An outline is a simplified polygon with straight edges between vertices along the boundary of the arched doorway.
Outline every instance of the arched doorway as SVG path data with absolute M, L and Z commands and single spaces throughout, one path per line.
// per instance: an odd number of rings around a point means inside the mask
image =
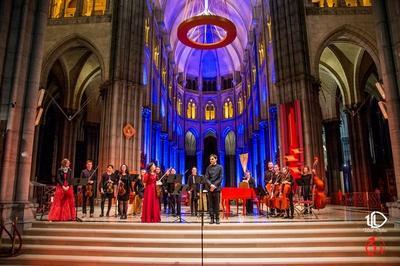
M 323 118 L 324 133 L 323 133 L 326 169 L 326 174 L 328 181 L 328 193 L 334 197 L 338 190 L 349 192 L 360 192 L 373 191 L 378 187 L 382 191 L 390 190 L 387 184 L 392 171 L 392 162 L 387 121 L 384 119 L 378 103 L 382 98 L 376 87 L 378 76 L 377 68 L 372 56 L 361 45 L 349 40 L 335 40 L 328 44 L 322 52 L 319 63 L 319 77 L 321 81 L 320 102 Z
M 233 131 L 230 131 L 225 138 L 225 163 L 224 170 L 225 172 L 226 186 L 231 187 L 237 187 L 236 180 L 236 139 L 235 135 Z
M 203 145 L 204 143 L 203 162 L 202 173 L 205 173 L 205 171 L 207 167 L 209 164 L 209 157 L 211 154 L 215 154 L 218 155 L 217 140 L 216 136 L 213 134 L 208 134 L 204 139 Z
M 186 177 L 190 175 L 191 173 L 191 168 L 195 166 L 196 166 L 196 139 L 194 135 L 191 131 L 189 131 L 186 133 L 185 140 L 185 167 L 190 170 L 187 172 Z
M 100 93 L 100 86 L 102 82 L 102 64 L 92 46 L 79 39 L 74 39 L 66 42 L 53 51 L 44 69 L 41 83 L 45 91 L 43 106 L 44 110 L 42 118 L 35 132 L 35 152 L 36 175 L 40 182 L 49 183 L 53 181 L 58 167 L 63 157 L 71 160 L 75 178 L 80 174 L 80 170 L 84 168 L 86 159 L 92 159 L 96 166 L 98 161 L 101 116 Z

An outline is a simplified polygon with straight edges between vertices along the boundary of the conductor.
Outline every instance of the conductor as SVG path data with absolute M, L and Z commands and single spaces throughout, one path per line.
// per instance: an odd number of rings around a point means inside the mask
M 223 169 L 221 165 L 217 164 L 217 155 L 211 154 L 209 157 L 210 163 L 205 172 L 205 181 L 209 188 L 209 194 L 208 192 L 209 200 L 209 207 L 210 219 L 210 224 L 220 224 L 219 217 L 219 209 L 220 197 L 221 185 L 223 174 Z

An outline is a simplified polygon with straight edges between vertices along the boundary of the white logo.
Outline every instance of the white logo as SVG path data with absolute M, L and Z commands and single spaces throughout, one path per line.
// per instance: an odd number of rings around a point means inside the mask
M 386 216 L 382 213 L 378 211 L 375 211 L 366 216 L 365 217 L 367 220 L 367 224 L 370 228 L 375 229 L 382 227 L 387 221 L 388 220 Z M 384 220 L 382 221 L 377 221 L 381 223 L 379 224 L 377 224 L 376 216 L 377 214 L 381 216 Z

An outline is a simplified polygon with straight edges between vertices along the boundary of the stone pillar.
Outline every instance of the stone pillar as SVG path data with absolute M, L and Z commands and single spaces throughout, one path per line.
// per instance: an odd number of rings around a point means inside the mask
M 202 150 L 198 150 L 196 153 L 197 160 L 196 161 L 198 172 L 199 174 L 203 174 L 205 173 L 201 173 L 203 164 L 203 152 Z
M 299 143 L 303 143 L 304 148 L 303 153 L 305 164 L 312 165 L 314 156 L 318 156 L 321 159 L 323 155 L 322 142 L 322 115 L 320 109 L 318 93 L 319 87 L 311 75 L 309 53 L 304 4 L 303 0 L 270 0 L 272 31 L 272 38 L 274 53 L 274 62 L 275 84 L 276 88 L 270 92 L 271 104 L 280 104 L 293 103 L 298 99 L 300 103 L 300 110 L 301 114 L 302 138 L 299 139 Z M 320 160 L 320 164 L 317 171 L 319 175 L 324 176 L 324 171 L 323 160 Z M 279 142 L 281 146 L 285 140 L 279 135 Z M 280 149 L 281 163 L 283 162 L 283 149 Z M 285 122 L 278 118 L 278 127 Z
M 157 165 L 160 165 L 161 161 L 162 163 L 161 152 L 161 148 L 162 150 L 161 143 L 161 124 L 159 123 L 153 123 L 153 131 L 152 146 L 153 150 L 152 153 L 152 157 L 155 161 Z
M 143 136 L 142 134 L 143 143 L 142 148 L 144 153 L 146 157 L 146 163 L 147 165 L 150 161 L 151 149 L 151 112 L 150 108 L 143 108 L 142 110 Z
M 340 138 L 341 140 L 340 131 L 340 120 L 336 120 L 325 121 L 323 124 L 325 131 L 326 140 L 327 158 L 328 163 L 327 166 L 328 191 L 330 196 L 331 196 L 338 192 L 339 189 L 341 189 L 340 178 L 340 170 L 342 163 L 342 154 L 341 145 Z
M 1 187 L 0 208 L 1 218 L 6 221 L 12 217 L 18 216 L 20 222 L 29 221 L 33 216 L 29 196 L 32 162 L 32 154 L 34 139 L 36 108 L 43 53 L 44 32 L 47 24 L 48 0 L 20 0 L 18 1 L 3 1 L 0 5 L 0 25 L 1 30 L 0 53 L 0 71 L 1 103 L 6 105 L 1 107 L 1 119 L 7 120 L 3 157 L 0 163 L 1 169 Z
M 263 182 L 263 178 L 265 170 L 266 164 L 267 163 L 266 160 L 267 160 L 266 156 L 266 152 L 268 149 L 268 140 L 266 132 L 267 132 L 268 125 L 266 121 L 262 121 L 259 123 L 260 139 L 259 138 L 260 146 L 260 156 L 259 154 L 260 162 L 260 171 L 259 175 L 260 177 L 259 182 Z
M 105 93 L 105 103 L 104 107 L 105 117 L 105 124 L 102 129 L 104 138 L 100 149 L 109 151 L 103 155 L 103 160 L 115 165 L 119 165 L 124 162 L 129 165 L 130 169 L 137 170 L 140 168 L 142 133 L 142 112 L 143 100 L 146 92 L 141 83 L 144 48 L 144 14 L 146 7 L 146 0 L 138 0 L 134 1 L 113 1 L 113 20 L 111 56 L 112 60 L 110 68 L 110 84 Z M 136 135 L 128 140 L 123 134 L 123 127 L 129 123 L 136 129 Z
M 223 176 L 222 185 L 224 188 L 226 181 L 225 164 L 225 150 L 220 150 L 219 153 L 218 158 L 218 162 L 217 160 L 218 164 L 219 164 L 223 167 L 224 171 Z
M 368 165 L 367 149 L 368 145 L 366 139 L 365 141 L 366 132 L 363 128 L 363 124 L 361 114 L 357 113 L 357 109 L 355 106 L 350 113 L 347 113 L 347 116 L 349 128 L 350 150 L 351 150 L 352 162 L 351 168 L 352 170 L 352 186 L 353 192 L 364 192 L 371 191 L 371 184 L 370 173 Z
M 163 132 L 162 134 L 161 132 L 161 139 L 163 152 L 162 164 L 165 167 L 163 168 L 167 168 L 169 165 L 169 146 L 168 133 Z
M 379 53 L 381 72 L 381 77 L 383 81 L 383 85 L 385 89 L 388 118 L 394 170 L 396 178 L 397 198 L 399 199 L 400 195 L 400 89 L 400 61 L 399 56 L 400 48 L 399 19 L 398 12 L 400 5 L 398 1 L 379 0 L 375 0 L 373 4 L 375 19 L 375 30 L 377 34 L 377 40 Z M 389 214 L 393 217 L 400 218 L 400 199 L 396 203 L 389 203 Z
M 184 149 L 180 149 L 178 150 L 179 162 L 179 168 L 177 169 L 177 173 L 181 174 L 183 175 L 186 170 L 185 167 L 185 153 Z
M 259 161 L 258 144 L 259 134 L 257 133 L 253 133 L 252 138 L 252 158 L 251 156 L 252 164 L 252 175 L 255 179 L 256 185 L 258 185 L 260 179 L 257 167 L 259 165 Z

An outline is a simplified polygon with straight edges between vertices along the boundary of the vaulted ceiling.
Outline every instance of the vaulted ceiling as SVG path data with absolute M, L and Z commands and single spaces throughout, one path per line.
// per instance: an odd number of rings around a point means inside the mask
M 241 65 L 243 61 L 244 53 L 248 40 L 248 34 L 252 21 L 252 7 L 254 0 L 208 0 L 208 10 L 213 14 L 228 18 L 235 24 L 237 31 L 237 38 L 229 45 L 223 48 L 207 51 L 194 49 L 184 45 L 177 39 L 177 29 L 181 22 L 204 11 L 207 0 L 155 0 L 155 4 L 164 12 L 164 23 L 169 34 L 169 39 L 178 68 L 178 72 L 184 72 L 189 75 L 196 76 L 200 75 L 207 77 L 230 74 L 234 71 L 240 71 Z M 222 30 L 218 28 L 207 26 L 201 26 L 195 35 L 196 40 L 200 42 L 213 42 L 220 39 Z

